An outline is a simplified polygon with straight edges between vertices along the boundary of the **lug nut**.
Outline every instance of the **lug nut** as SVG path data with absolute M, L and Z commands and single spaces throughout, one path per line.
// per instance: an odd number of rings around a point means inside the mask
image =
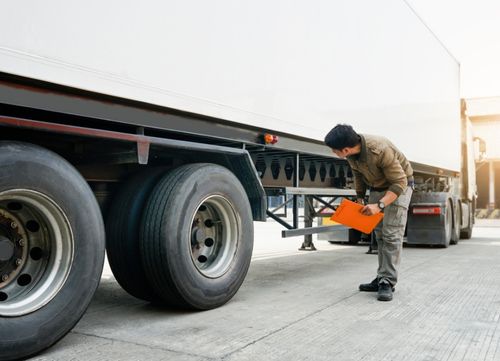
M 2 282 L 3 282 L 7 281 L 9 277 L 9 275 L 5 274 L 4 275 L 3 274 L 1 278 Z
M 11 222 L 10 226 L 12 226 L 10 227 L 14 229 L 17 228 L 17 224 L 15 222 Z
M 18 258 L 15 262 L 16 266 L 20 266 L 22 262 L 22 260 Z
M 25 242 L 24 239 L 21 239 L 18 241 L 19 245 L 19 246 L 24 247 L 25 246 Z

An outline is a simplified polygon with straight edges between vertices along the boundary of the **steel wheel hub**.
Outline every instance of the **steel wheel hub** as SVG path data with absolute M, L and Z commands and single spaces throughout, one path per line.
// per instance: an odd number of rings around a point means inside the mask
M 0 192 L 0 316 L 18 316 L 32 312 L 44 306 L 56 295 L 64 284 L 70 271 L 73 257 L 74 245 L 73 236 L 67 218 L 62 210 L 48 197 L 38 192 L 20 189 Z
M 215 278 L 219 277 L 226 273 L 233 261 L 238 246 L 238 242 L 240 238 L 240 220 L 235 210 L 232 205 L 225 197 L 218 195 L 213 195 L 202 201 L 192 221 L 191 238 L 191 257 L 194 264 L 198 271 L 206 277 Z

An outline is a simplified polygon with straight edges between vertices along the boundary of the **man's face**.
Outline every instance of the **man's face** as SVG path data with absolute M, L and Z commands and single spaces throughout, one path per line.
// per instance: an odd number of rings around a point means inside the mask
M 332 152 L 338 156 L 338 157 L 343 159 L 350 155 L 351 153 L 351 151 L 349 147 L 345 147 L 347 148 L 339 149 L 332 149 Z

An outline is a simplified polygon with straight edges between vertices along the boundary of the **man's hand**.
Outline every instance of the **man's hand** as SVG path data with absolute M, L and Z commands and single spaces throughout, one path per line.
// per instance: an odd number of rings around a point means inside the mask
M 363 198 L 357 198 L 356 201 L 356 203 L 363 205 L 365 205 L 365 202 Z
M 381 211 L 377 204 L 368 204 L 361 209 L 361 213 L 365 215 L 373 215 L 381 212 Z
M 381 210 L 378 206 L 378 202 L 377 204 L 369 204 L 365 206 L 361 209 L 361 213 L 365 215 L 372 215 L 377 214 L 381 212 Z M 395 201 L 398 197 L 395 193 L 391 191 L 387 191 L 383 197 L 378 201 L 383 202 L 386 207 Z

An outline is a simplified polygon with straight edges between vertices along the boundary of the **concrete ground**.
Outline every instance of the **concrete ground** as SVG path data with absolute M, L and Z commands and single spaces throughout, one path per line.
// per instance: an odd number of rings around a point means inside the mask
M 375 274 L 377 256 L 365 254 L 367 246 L 332 245 L 325 241 L 317 242 L 318 252 L 298 252 L 301 238 L 281 239 L 278 226 L 273 222 L 257 225 L 254 258 L 248 275 L 241 289 L 227 305 L 214 310 L 202 312 L 182 312 L 158 308 L 129 296 L 118 285 L 107 268 L 104 272 L 102 282 L 87 313 L 75 328 L 60 342 L 33 360 L 259 360 L 416 360 L 500 360 L 500 221 L 477 224 L 471 239 L 445 249 L 424 247 L 405 247 L 400 280 L 392 302 L 378 302 L 374 293 L 360 293 L 357 288 L 360 282 L 370 281 Z

